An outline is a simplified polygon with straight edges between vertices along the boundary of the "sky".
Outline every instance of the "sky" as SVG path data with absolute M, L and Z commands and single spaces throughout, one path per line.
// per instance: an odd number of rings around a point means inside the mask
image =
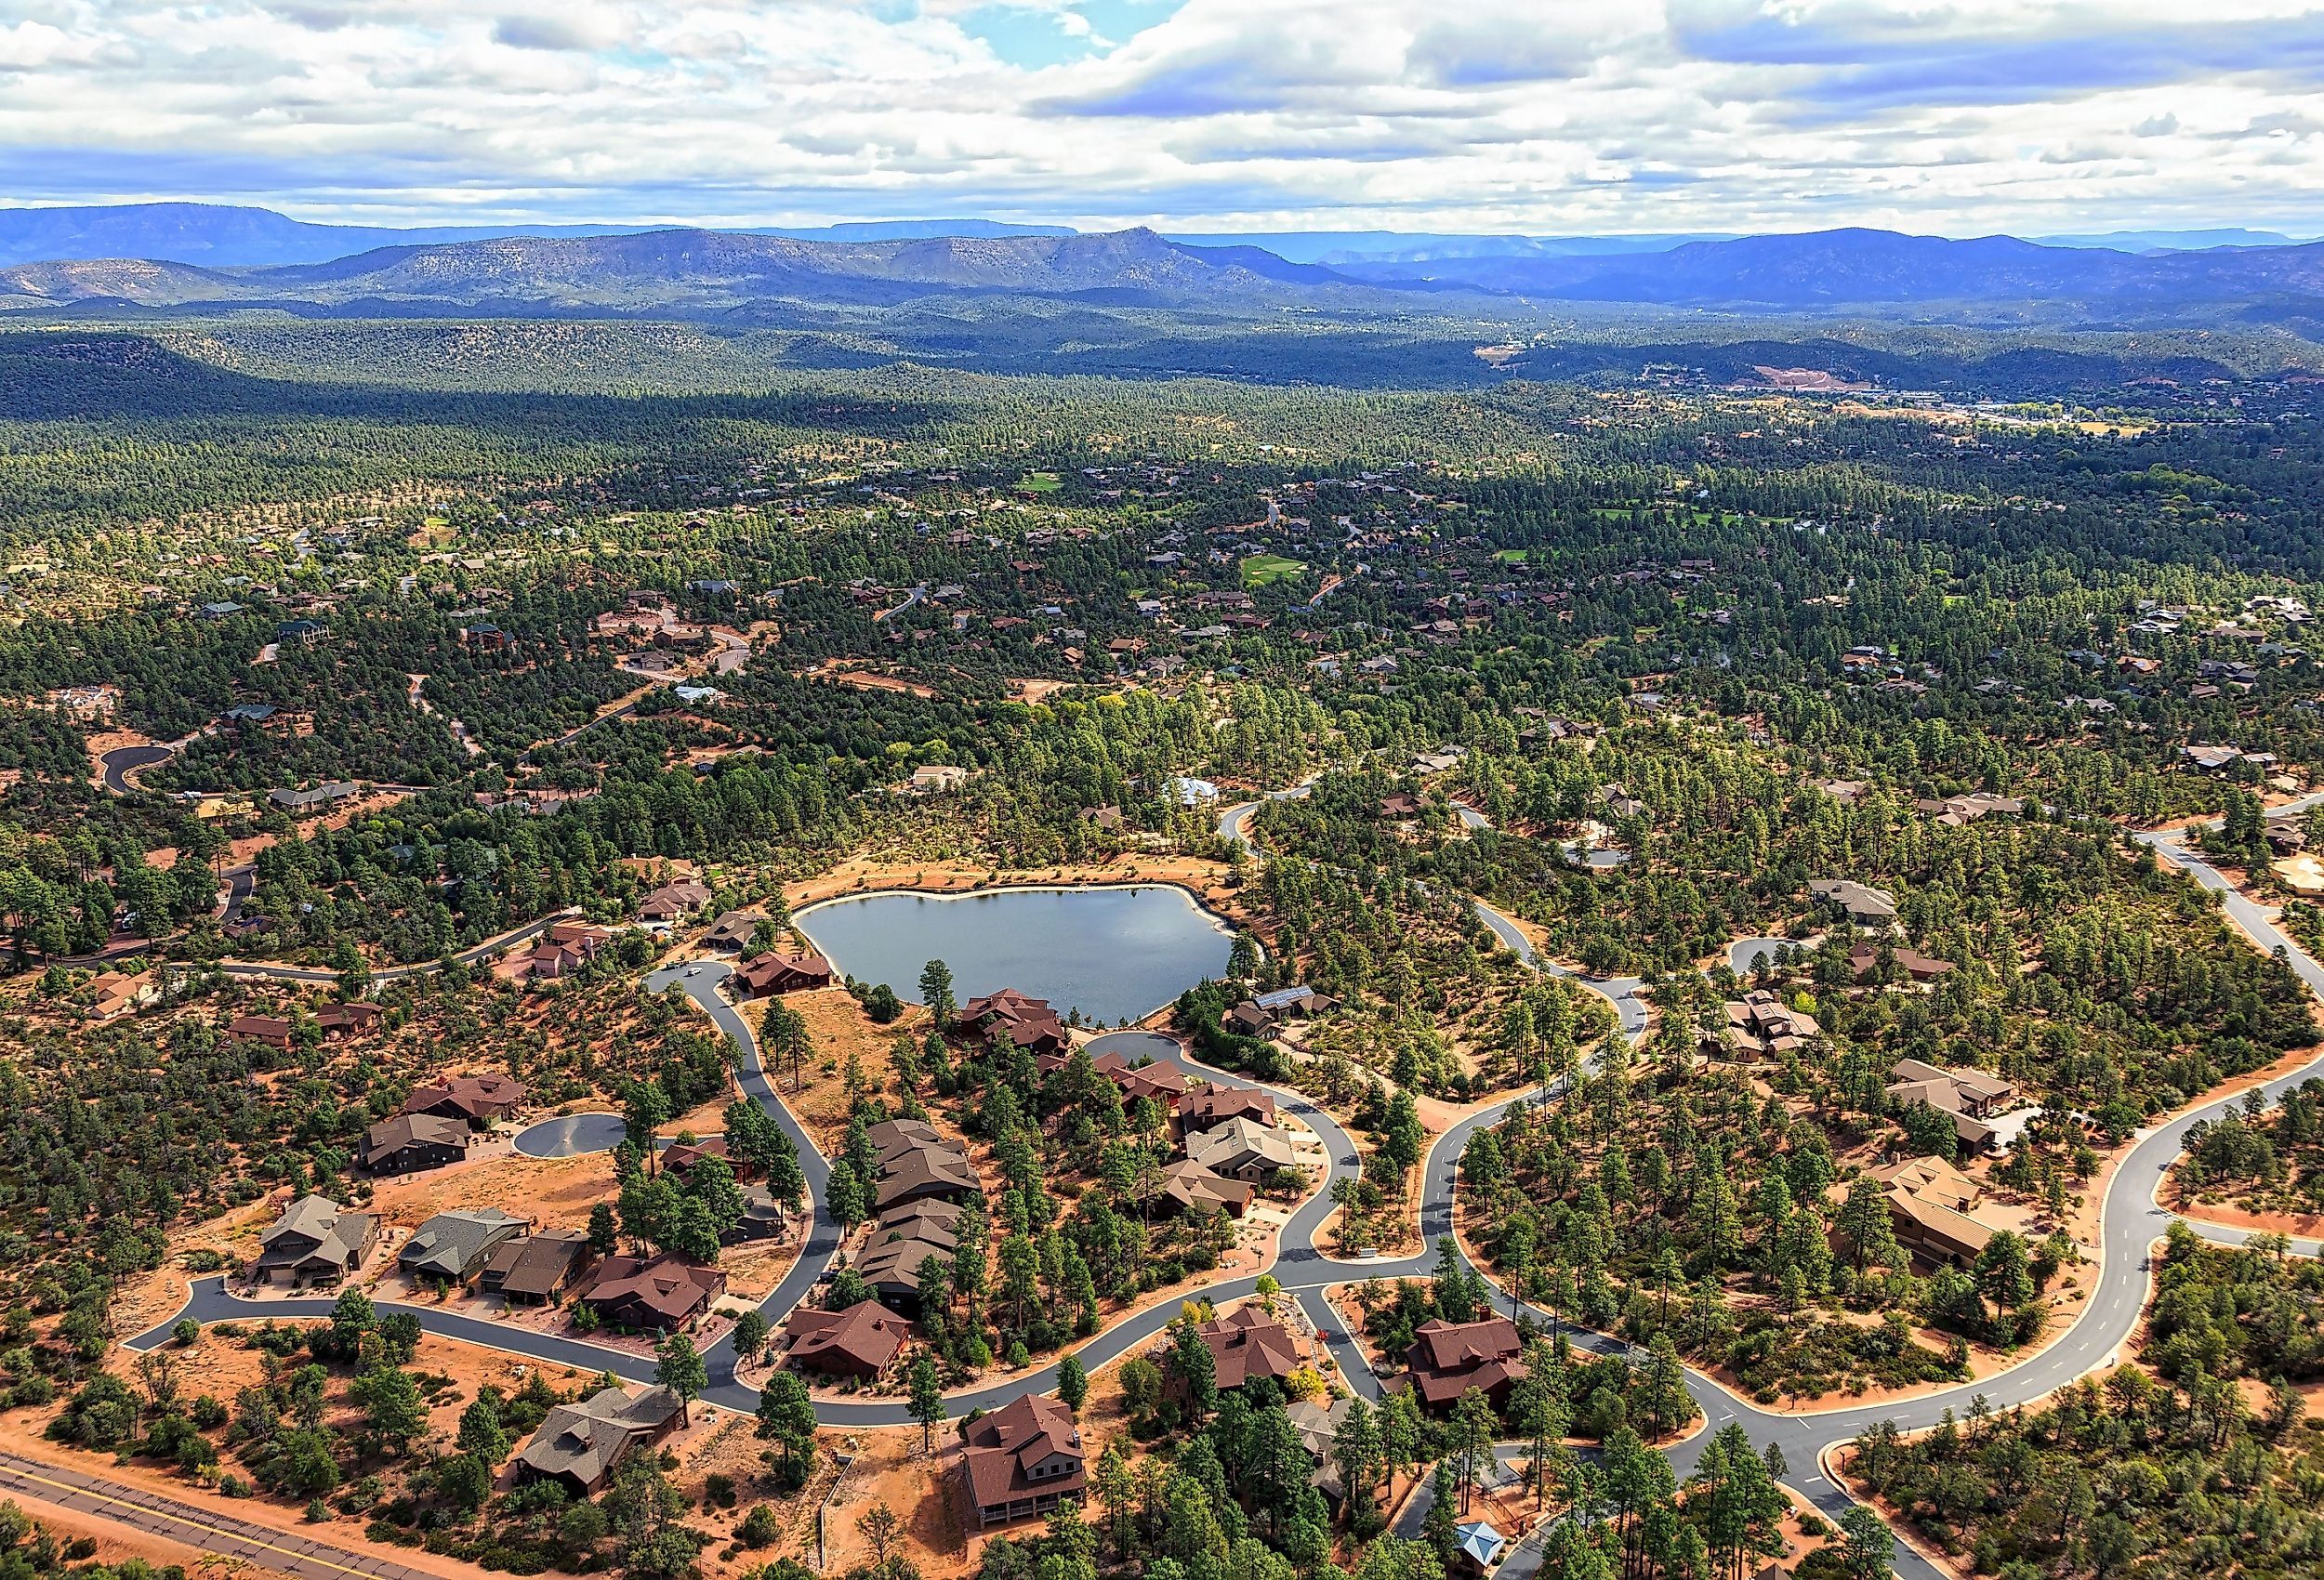
M 178 199 L 262 204 L 309 219 L 386 224 L 550 221 L 776 224 L 961 215 L 1106 228 L 1521 231 L 1537 234 L 1804 230 L 1851 223 L 1955 235 L 2233 226 L 2324 233 L 2324 9 L 2299 0 L 0 0 L 0 203 L 47 204 Z

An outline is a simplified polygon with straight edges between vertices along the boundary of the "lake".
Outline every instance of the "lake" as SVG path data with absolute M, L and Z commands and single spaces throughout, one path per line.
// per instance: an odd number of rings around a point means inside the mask
M 796 924 L 839 973 L 871 984 L 887 983 L 905 1001 L 918 1001 L 920 972 L 928 960 L 941 958 L 949 966 L 959 1002 L 1008 986 L 1050 1001 L 1062 1015 L 1077 1008 L 1085 1020 L 1111 1023 L 1149 1015 L 1203 979 L 1224 975 L 1231 945 L 1230 930 L 1179 889 L 1151 885 L 1122 888 L 997 889 L 950 897 L 892 892 L 842 898 L 799 913 Z

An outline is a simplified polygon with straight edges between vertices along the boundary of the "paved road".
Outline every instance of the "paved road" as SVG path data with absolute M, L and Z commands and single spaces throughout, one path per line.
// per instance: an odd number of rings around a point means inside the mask
M 2110 1181 L 2102 1210 L 2104 1259 L 2096 1285 L 2069 1329 L 2050 1347 L 2016 1366 L 1978 1382 L 1886 1405 L 1848 1404 L 1807 1415 L 1770 1413 L 1691 1370 L 1686 1383 L 1703 1415 L 1696 1433 L 1668 1451 L 1684 1478 L 1715 1429 L 1739 1421 L 1755 1444 L 1779 1443 L 1790 1468 L 1787 1479 L 1829 1518 L 1838 1519 L 1852 1501 L 1823 1475 L 1819 1453 L 1886 1420 L 1908 1431 L 1934 1426 L 1948 1409 L 1960 1415 L 1980 1392 L 1998 1408 L 2034 1401 L 2123 1358 L 2148 1291 L 2147 1250 L 2169 1220 L 2153 1195 L 2196 1120 L 2224 1113 L 2233 1099 L 2222 1099 L 2140 1136 Z M 794 1270 L 761 1308 L 776 1322 L 806 1297 L 838 1256 L 840 1228 L 825 1214 L 828 1164 L 768 1083 L 750 1028 L 718 989 L 731 967 L 678 962 L 649 975 L 648 988 L 680 987 L 737 1043 L 740 1085 L 793 1138 L 816 1207 L 812 1233 Z M 1356 1390 L 1376 1398 L 1379 1385 L 1321 1295 L 1327 1285 L 1365 1278 L 1426 1277 L 1433 1254 L 1352 1262 L 1328 1257 L 1314 1238 L 1329 1207 L 1327 1185 L 1301 1206 L 1282 1231 L 1275 1277 L 1310 1316 Z M 653 1369 L 644 1358 L 426 1307 L 408 1307 L 429 1331 L 556 1362 L 642 1378 Z M 1470 1116 L 1438 1139 L 1422 1165 L 1419 1218 L 1426 1244 L 1451 1231 L 1459 1161 L 1471 1137 L 1502 1117 L 1499 1109 Z M 223 1280 L 203 1280 L 184 1313 L 200 1321 L 328 1312 L 329 1300 L 245 1302 L 224 1294 Z M 1178 1312 L 1173 1297 L 1129 1317 L 1077 1351 L 1091 1369 L 1155 1337 Z M 1332 1179 L 1358 1172 L 1356 1151 L 1342 1128 L 1299 1093 L 1266 1087 L 1324 1139 Z M 2227 907 L 2265 947 L 2279 948 L 2311 988 L 2324 994 L 2324 971 L 2255 908 L 2230 894 Z M 1051 1365 L 947 1397 L 954 1416 L 1055 1387 Z M 735 1380 L 731 1345 L 723 1340 L 709 1350 L 710 1402 L 743 1410 L 755 1407 L 756 1393 Z M 818 1403 L 818 1419 L 830 1426 L 892 1425 L 907 1420 L 901 1402 Z M 2225 889 L 2219 876 L 2170 836 L 2141 836 L 2209 889 Z M 1562 1323 L 1580 1350 L 1602 1354 L 1624 1353 L 1626 1344 Z M 1895 1561 L 1905 1580 L 1942 1580 L 1935 1569 L 1902 1547 Z M 1586 982 L 1622 1008 L 1638 1005 L 1635 982 Z M 1254 1292 L 1256 1279 L 1222 1281 L 1205 1292 L 1221 1301 Z M 1527 962 L 1547 967 L 1503 916 L 1496 928 Z M 1241 838 L 1250 808 L 1248 803 L 1221 814 L 1221 832 Z M 147 1350 L 165 1341 L 176 1316 L 127 1343 Z M 2269 1086 L 2273 1096 L 2324 1065 L 2321 1061 Z M 1174 1062 L 1194 1074 L 1221 1074 L 1182 1055 Z
M 546 1119 L 523 1128 L 513 1139 L 514 1150 L 525 1156 L 542 1159 L 569 1157 L 613 1151 L 620 1145 L 627 1131 L 622 1115 L 596 1111 Z
M 165 745 L 131 745 L 116 748 L 102 755 L 99 760 L 103 786 L 112 794 L 125 796 L 132 793 L 136 787 L 127 777 L 136 771 L 168 760 L 175 749 Z
M 578 909 L 570 908 L 549 915 L 460 951 L 452 957 L 464 967 L 481 964 L 510 946 L 535 939 L 558 923 L 579 915 Z M 237 978 L 313 983 L 336 983 L 339 974 L 327 968 L 297 967 L 260 962 L 225 961 L 218 968 L 225 975 Z M 371 973 L 375 983 L 435 974 L 442 968 L 440 961 L 430 961 L 381 968 Z
M 310 1580 L 347 1580 L 350 1576 L 368 1576 L 382 1580 L 436 1580 L 432 1575 L 379 1557 L 337 1547 L 301 1534 L 289 1533 L 79 1471 L 0 1452 L 0 1492 L 60 1508 L 86 1514 L 198 1550 Z

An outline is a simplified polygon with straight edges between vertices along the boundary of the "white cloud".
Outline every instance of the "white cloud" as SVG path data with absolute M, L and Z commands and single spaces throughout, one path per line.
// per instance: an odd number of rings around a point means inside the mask
M 1093 224 L 1563 230 L 1750 230 L 1853 222 L 1966 233 L 2173 222 L 2259 223 L 2324 230 L 2324 171 L 2308 133 L 2324 82 L 2324 16 L 2310 0 L 2212 0 L 2197 26 L 2159 0 L 20 0 L 0 34 L 0 148 L 16 202 L 75 202 L 175 195 L 272 203 L 309 217 L 645 218 L 756 222 L 971 212 Z M 1010 64 L 993 16 L 1025 18 L 1089 53 L 1040 68 Z

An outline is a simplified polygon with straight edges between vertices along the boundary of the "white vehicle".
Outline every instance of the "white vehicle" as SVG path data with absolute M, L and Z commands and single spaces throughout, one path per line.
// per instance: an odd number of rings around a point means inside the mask
M 699 976 L 702 968 L 698 966 L 692 966 L 685 968 L 683 975 L 689 978 Z

